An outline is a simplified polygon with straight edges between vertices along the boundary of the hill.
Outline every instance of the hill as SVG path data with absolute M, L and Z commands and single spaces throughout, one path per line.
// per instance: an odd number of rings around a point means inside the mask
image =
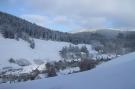
M 134 45 L 135 41 L 132 39 L 135 39 L 135 32 L 133 31 L 126 32 L 118 31 L 110 29 L 106 29 L 98 30 L 94 32 L 87 32 L 71 33 L 55 31 L 48 28 L 43 27 L 39 26 L 34 23 L 29 22 L 25 20 L 9 14 L 8 13 L 0 12 L 0 32 L 4 38 L 15 39 L 17 40 L 20 39 L 24 40 L 29 43 L 31 48 L 34 49 L 35 45 L 35 43 L 33 39 L 51 40 L 54 41 L 67 42 L 75 44 L 94 44 L 98 43 L 104 46 L 102 49 L 106 53 L 110 52 L 109 51 L 108 49 L 113 50 L 113 52 L 119 52 L 116 54 L 123 54 L 134 51 L 135 49 Z M 118 48 L 116 49 L 114 51 L 114 48 Z M 126 50 L 123 52 L 121 51 Z M 110 45 L 111 44 L 113 45 Z M 119 47 L 116 47 L 117 46 Z
M 96 68 L 92 70 L 80 73 L 63 76 L 56 77 L 47 79 L 43 79 L 34 81 L 31 82 L 31 81 L 23 83 L 13 84 L 4 84 L 0 85 L 0 88 L 3 89 L 31 89 L 29 88 L 36 89 L 72 89 L 108 89 L 134 89 L 135 87 L 135 80 L 134 76 L 135 72 L 134 68 L 135 66 L 135 53 L 131 53 L 126 55 L 125 55 L 108 62 L 100 65 Z

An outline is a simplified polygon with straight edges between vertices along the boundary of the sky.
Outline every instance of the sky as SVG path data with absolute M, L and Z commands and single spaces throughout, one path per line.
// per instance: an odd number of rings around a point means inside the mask
M 19 17 L 27 20 L 33 23 L 35 23 L 41 26 L 49 28 L 53 30 L 57 30 L 65 32 L 69 32 L 73 31 L 82 30 L 103 29 L 103 28 L 122 29 L 134 29 L 135 27 L 135 0 L 0 0 L 0 11 L 6 12 Z

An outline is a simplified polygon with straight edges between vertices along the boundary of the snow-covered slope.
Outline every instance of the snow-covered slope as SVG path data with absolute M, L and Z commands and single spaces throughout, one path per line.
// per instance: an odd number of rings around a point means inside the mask
M 14 39 L 7 39 L 3 38 L 0 34 L 0 68 L 7 66 L 13 66 L 7 61 L 11 58 L 18 59 L 23 59 L 21 58 L 29 60 L 32 64 L 34 59 L 38 59 L 46 61 L 54 61 L 61 60 L 61 58 L 59 54 L 59 52 L 64 46 L 68 46 L 71 44 L 66 42 L 49 41 L 49 40 L 47 41 L 38 39 L 34 39 L 35 43 L 35 45 L 36 45 L 34 49 L 32 49 L 29 47 L 29 43 L 25 41 L 20 39 L 19 41 L 18 41 Z M 90 52 L 94 52 L 96 51 L 92 51 L 91 46 L 92 45 L 86 45 L 86 46 Z M 79 44 L 81 45 L 77 45 L 80 46 L 85 45 L 83 44 Z
M 22 83 L 10 84 L 2 84 L 0 85 L 0 89 L 135 89 L 135 76 L 134 78 L 135 72 L 135 52 L 120 57 L 103 64 L 100 65 L 96 68 L 92 70 L 80 73 L 68 75 L 55 77 L 46 79 L 31 81 L 26 82 Z

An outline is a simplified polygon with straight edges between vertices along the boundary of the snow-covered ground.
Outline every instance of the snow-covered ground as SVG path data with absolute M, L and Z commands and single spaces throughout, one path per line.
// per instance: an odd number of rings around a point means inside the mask
M 25 41 L 20 39 L 19 41 L 18 41 L 14 39 L 6 39 L 1 36 L 1 33 L 0 36 L 0 69 L 2 69 L 4 67 L 16 67 L 14 68 L 20 67 L 14 64 L 9 63 L 8 61 L 10 58 L 19 59 L 27 59 L 32 65 L 25 67 L 26 71 L 25 69 L 24 72 L 27 71 L 32 70 L 32 69 L 37 67 L 39 65 L 37 65 L 32 61 L 36 59 L 37 60 L 41 60 L 45 62 L 48 61 L 56 61 L 61 60 L 61 56 L 60 58 L 59 52 L 64 46 L 68 46 L 72 43 L 65 42 L 49 41 L 51 40 L 45 41 L 47 40 L 34 39 L 35 43 L 35 47 L 36 48 L 32 49 L 29 47 L 29 43 Z M 94 53 L 93 54 L 97 53 L 94 49 L 93 51 L 91 45 L 86 45 L 86 46 L 90 53 Z M 77 45 L 77 46 L 81 47 L 86 44 L 81 44 Z
M 120 57 L 110 61 L 102 64 L 98 66 L 94 69 L 89 71 L 73 74 L 69 75 L 65 75 L 51 78 L 47 78 L 39 80 L 24 82 L 25 83 L 7 84 L 2 84 L 0 85 L 0 89 L 135 89 L 135 76 L 134 78 L 135 72 L 135 52 Z
M 72 73 L 80 71 L 80 68 L 78 67 L 71 67 L 73 68 L 68 68 L 64 70 L 59 70 L 61 71 L 57 74 L 59 75 L 63 75 L 72 74 Z

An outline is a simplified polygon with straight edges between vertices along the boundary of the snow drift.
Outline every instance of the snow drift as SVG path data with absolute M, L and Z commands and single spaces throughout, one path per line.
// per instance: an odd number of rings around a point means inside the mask
M 39 80 L 24 82 L 25 83 L 7 84 L 2 84 L 0 85 L 0 89 L 135 89 L 135 76 L 134 78 L 135 72 L 135 52 L 120 57 L 103 64 L 100 65 L 96 68 L 92 70 L 84 72 L 68 75 L 66 75 L 50 78 L 43 79 Z

